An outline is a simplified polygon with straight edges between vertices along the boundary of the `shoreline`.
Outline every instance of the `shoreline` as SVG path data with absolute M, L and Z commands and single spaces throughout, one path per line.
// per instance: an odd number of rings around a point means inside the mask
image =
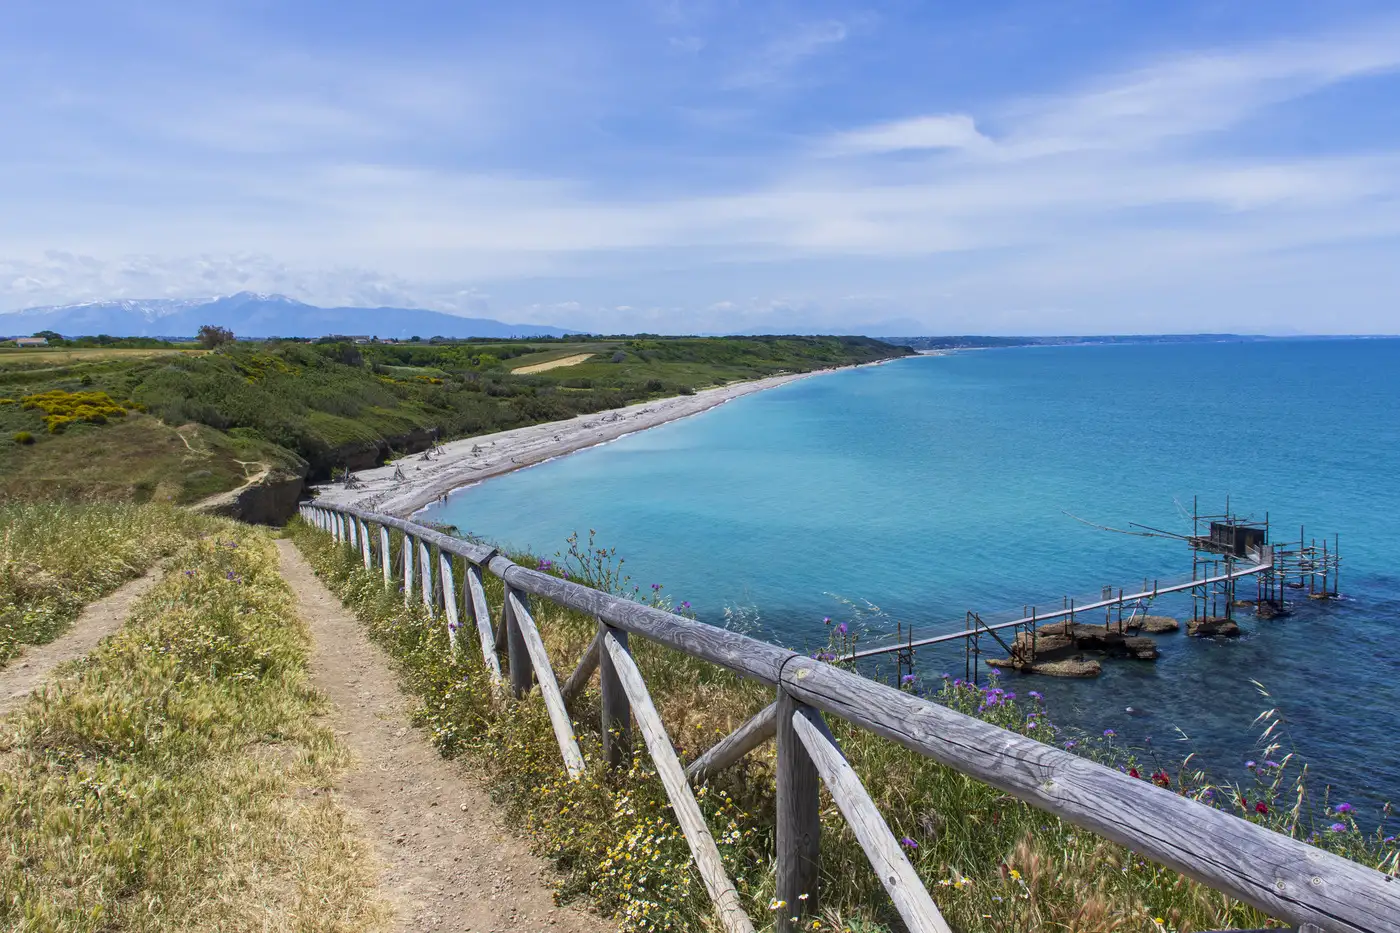
M 355 472 L 356 488 L 347 488 L 341 483 L 324 483 L 311 487 L 320 502 L 369 509 L 403 519 L 442 499 L 457 489 L 619 439 L 628 435 L 702 413 L 738 398 L 814 376 L 890 362 L 880 361 L 805 373 L 794 373 L 700 390 L 693 395 L 679 395 L 600 412 L 447 442 L 423 454 L 406 456 L 385 465 Z

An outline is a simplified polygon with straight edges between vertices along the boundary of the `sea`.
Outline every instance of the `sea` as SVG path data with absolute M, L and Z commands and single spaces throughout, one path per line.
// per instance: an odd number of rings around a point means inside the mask
M 1240 609 L 1238 639 L 1191 639 L 1182 632 L 1160 635 L 1157 661 L 1105 660 L 1101 677 L 1085 681 L 1003 674 L 1004 687 L 1043 693 L 1052 718 L 1067 734 L 1116 732 L 1115 740 L 1165 767 L 1187 757 L 1221 781 L 1249 781 L 1245 762 L 1263 759 L 1257 715 L 1276 709 L 1276 740 L 1308 765 L 1311 785 L 1374 815 L 1384 801 L 1400 799 L 1400 339 L 1044 347 L 954 352 L 823 374 L 732 401 L 711 411 L 456 491 L 422 515 L 491 541 L 555 560 L 573 533 L 616 551 L 642 599 L 659 597 L 701 619 L 815 653 L 842 622 L 868 644 L 911 625 L 917 637 L 963 629 L 969 610 L 989 617 L 1026 606 L 1057 608 L 1071 595 L 1191 574 L 1191 551 L 1176 535 L 1192 532 L 1192 510 L 1267 520 L 1275 542 L 1326 540 L 1341 553 L 1338 601 L 1292 599 L 1293 613 L 1266 621 Z M 917 685 L 935 691 L 943 675 L 964 676 L 966 653 L 956 644 L 915 653 Z M 1189 619 L 1191 598 L 1160 596 L 1151 612 Z M 1239 596 L 1254 597 L 1254 583 L 1244 581 Z

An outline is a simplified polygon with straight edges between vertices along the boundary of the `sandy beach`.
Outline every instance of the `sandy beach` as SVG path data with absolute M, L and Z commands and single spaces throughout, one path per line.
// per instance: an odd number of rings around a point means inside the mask
M 404 518 L 443 497 L 452 490 L 711 409 L 730 400 L 832 370 L 813 373 L 790 374 L 698 391 L 692 396 L 678 396 L 577 417 L 449 442 L 422 454 L 411 455 L 377 468 L 355 472 L 349 489 L 342 483 L 329 483 L 314 487 L 321 502 L 354 506 Z

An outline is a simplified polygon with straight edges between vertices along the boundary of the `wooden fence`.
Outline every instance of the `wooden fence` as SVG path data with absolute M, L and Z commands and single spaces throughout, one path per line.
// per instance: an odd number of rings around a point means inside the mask
M 820 846 L 819 781 L 825 784 L 911 932 L 950 929 L 824 722 L 824 716 L 837 716 L 1124 846 L 1296 927 L 1332 933 L 1400 931 L 1400 880 L 1063 751 L 789 650 L 517 565 L 492 548 L 452 537 L 415 523 L 354 508 L 313 504 L 302 506 L 301 517 L 357 551 L 367 568 L 381 566 L 386 587 L 401 588 L 406 604 L 418 593 L 431 612 L 445 617 L 453 651 L 473 629 L 490 675 L 520 698 L 537 685 L 548 710 L 564 768 L 574 778 L 585 768 L 568 710 L 596 671 L 600 674 L 604 756 L 613 765 L 621 760 L 635 718 L 721 923 L 731 933 L 755 929 L 726 873 L 691 788 L 772 738 L 777 744 L 777 897 L 809 918 L 818 911 Z M 682 766 L 629 651 L 629 637 L 644 638 L 775 687 L 775 702 L 687 767 Z M 599 632 L 571 676 L 560 687 L 532 614 L 531 596 L 597 618 Z M 484 572 L 502 580 L 504 593 L 494 624 L 483 583 Z M 401 576 L 394 572 L 391 531 L 400 533 Z M 778 911 L 778 931 L 796 930 L 792 910 Z M 465 580 L 454 580 L 451 554 L 461 557 Z

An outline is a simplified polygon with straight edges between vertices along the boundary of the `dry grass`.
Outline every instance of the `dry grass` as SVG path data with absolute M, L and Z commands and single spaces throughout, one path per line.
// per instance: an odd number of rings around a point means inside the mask
M 511 372 L 517 375 L 527 375 L 564 367 L 578 365 L 590 359 L 595 354 L 589 353 L 577 354 L 513 368 Z
M 44 348 L 16 349 L 0 348 L 0 369 L 41 367 L 116 360 L 129 361 L 175 355 L 200 355 L 209 351 L 200 349 L 153 348 Z
M 0 667 L 13 657 L 24 644 L 45 644 L 67 629 L 85 605 L 141 574 L 157 560 L 194 536 L 202 524 L 198 519 L 168 507 L 153 505 L 95 505 L 53 502 L 0 505 Z
M 388 914 L 375 892 L 371 856 L 328 791 L 347 759 L 344 749 L 318 721 L 325 700 L 307 681 L 308 632 L 295 618 L 292 595 L 278 573 L 276 552 L 265 533 L 211 519 L 212 533 L 177 555 L 165 579 L 139 603 L 126 627 L 7 722 L 0 744 L 0 915 L 0 928 L 39 931 L 364 931 L 383 926 Z

